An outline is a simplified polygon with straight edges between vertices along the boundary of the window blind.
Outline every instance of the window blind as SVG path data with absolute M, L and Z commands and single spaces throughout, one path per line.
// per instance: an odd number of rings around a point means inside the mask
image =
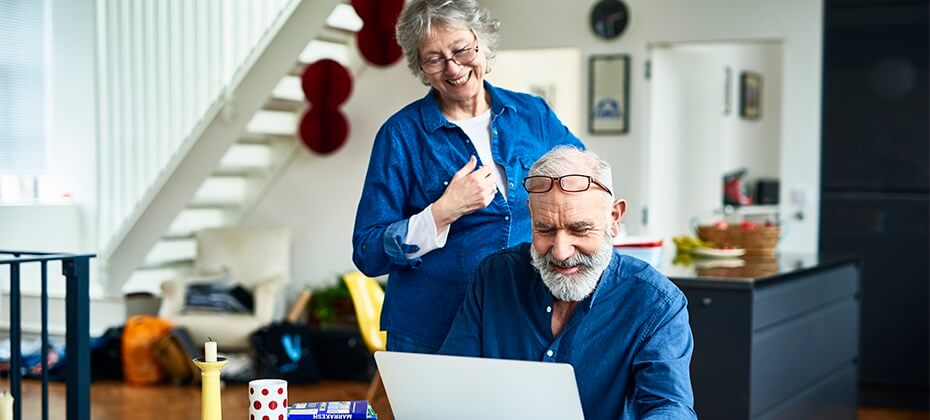
M 44 57 L 45 31 L 44 0 L 0 0 L 0 174 L 38 175 L 44 172 L 44 73 Z

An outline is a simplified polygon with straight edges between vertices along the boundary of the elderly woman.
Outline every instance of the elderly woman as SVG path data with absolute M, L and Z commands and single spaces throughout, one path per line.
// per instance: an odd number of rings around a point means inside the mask
M 478 263 L 491 253 L 531 239 L 531 229 L 526 202 L 528 197 L 521 183 L 533 161 L 558 144 L 581 145 L 541 98 L 497 88 L 484 80 L 496 51 L 498 22 L 472 0 L 413 0 L 405 6 L 395 31 L 411 71 L 431 88 L 427 94 L 390 117 L 376 135 L 356 219 L 353 237 L 353 262 L 368 276 L 390 274 L 380 321 L 386 333 L 388 350 L 435 354 L 444 341 Z

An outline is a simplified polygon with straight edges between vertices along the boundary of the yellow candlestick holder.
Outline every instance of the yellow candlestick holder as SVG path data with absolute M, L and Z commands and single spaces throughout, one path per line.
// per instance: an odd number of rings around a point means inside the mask
M 207 362 L 199 358 L 193 360 L 194 364 L 200 368 L 202 372 L 202 387 L 201 420 L 222 420 L 222 404 L 220 386 L 220 371 L 227 361 L 224 357 L 219 357 L 216 362 Z

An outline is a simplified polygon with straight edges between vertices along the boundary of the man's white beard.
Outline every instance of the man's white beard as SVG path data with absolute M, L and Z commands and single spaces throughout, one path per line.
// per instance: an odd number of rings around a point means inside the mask
M 552 257 L 551 250 L 544 255 L 540 255 L 534 247 L 530 247 L 532 264 L 540 274 L 542 279 L 555 298 L 563 301 L 574 302 L 583 300 L 593 292 L 597 285 L 601 275 L 610 263 L 612 255 L 612 238 L 605 234 L 603 243 L 592 256 L 578 252 L 561 262 Z M 567 275 L 558 272 L 552 265 L 564 267 L 578 266 L 579 270 L 573 274 Z

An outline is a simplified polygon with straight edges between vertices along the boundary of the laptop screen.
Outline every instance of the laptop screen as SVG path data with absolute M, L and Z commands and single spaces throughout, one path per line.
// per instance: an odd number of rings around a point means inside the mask
M 399 420 L 549 419 L 570 420 L 584 420 L 582 408 L 572 366 L 567 364 L 392 352 L 376 352 L 375 357 L 395 418 Z

